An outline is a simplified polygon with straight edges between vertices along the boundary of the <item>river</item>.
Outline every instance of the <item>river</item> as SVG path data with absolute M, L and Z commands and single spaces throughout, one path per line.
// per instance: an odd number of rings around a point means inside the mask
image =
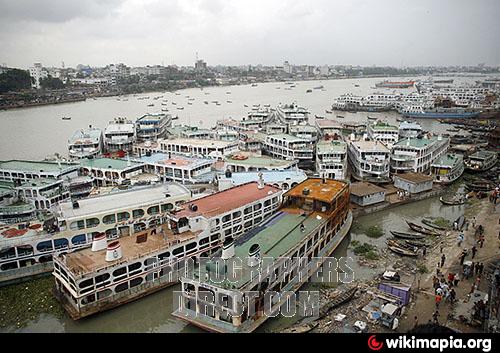
M 297 81 L 295 88 L 287 90 L 285 83 L 259 83 L 256 88 L 249 85 L 208 87 L 203 89 L 195 88 L 177 91 L 177 94 L 170 92 L 153 92 L 145 94 L 116 97 L 106 97 L 77 102 L 4 111 L 0 111 L 0 160 L 17 159 L 43 159 L 55 152 L 67 157 L 67 142 L 74 132 L 90 125 L 104 129 L 110 121 L 117 117 L 125 117 L 133 121 L 147 112 L 154 113 L 162 111 L 161 100 L 168 99 L 167 107 L 171 115 L 180 117 L 174 124 L 190 124 L 209 128 L 213 126 L 218 119 L 229 118 L 241 119 L 251 108 L 253 104 L 269 104 L 273 107 L 280 103 L 290 103 L 294 101 L 310 110 L 311 123 L 316 115 L 334 119 L 336 114 L 326 114 L 324 110 L 330 110 L 333 99 L 342 94 L 350 92 L 357 95 L 364 95 L 374 92 L 392 92 L 393 90 L 373 89 L 375 84 L 383 78 L 365 78 L 363 79 L 346 79 L 315 81 Z M 397 113 L 352 113 L 342 112 L 345 121 L 366 121 L 367 115 L 378 116 L 396 124 Z M 420 123 L 429 131 L 444 131 L 445 126 L 434 121 L 424 120 Z M 473 82 L 471 78 L 456 77 L 456 82 Z M 391 80 L 406 80 L 409 78 L 391 78 Z M 152 98 L 160 95 L 164 96 L 156 101 Z M 313 88 L 321 85 L 324 86 L 324 90 Z M 413 88 L 398 91 L 412 92 Z M 71 120 L 62 120 L 62 117 L 71 117 Z M 219 101 L 221 105 L 216 105 L 211 101 Z M 312 93 L 306 93 L 307 89 L 312 89 Z M 146 96 L 151 99 L 137 99 Z M 189 102 L 187 96 L 195 99 Z M 153 103 L 154 107 L 147 106 Z

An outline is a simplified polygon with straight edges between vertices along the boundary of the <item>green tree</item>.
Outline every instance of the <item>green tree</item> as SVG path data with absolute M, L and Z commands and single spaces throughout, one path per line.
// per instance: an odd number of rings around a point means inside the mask
M 25 89 L 29 89 L 31 86 L 31 78 L 28 71 L 17 69 L 11 69 L 1 74 L 0 75 L 0 93 L 3 93 L 11 91 L 19 91 Z
M 51 77 L 50 75 L 46 78 L 42 78 L 40 81 L 40 86 L 45 89 L 61 89 L 65 87 L 63 82 L 58 78 Z

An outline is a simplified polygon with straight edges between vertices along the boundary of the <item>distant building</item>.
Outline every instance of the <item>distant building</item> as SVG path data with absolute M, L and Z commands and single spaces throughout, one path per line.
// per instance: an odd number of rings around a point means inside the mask
M 197 60 L 195 63 L 195 71 L 198 72 L 206 72 L 207 70 L 207 63 L 205 61 L 201 60 Z
M 288 74 L 292 74 L 293 69 L 289 62 L 288 61 L 284 61 L 283 67 L 283 71 Z
M 48 72 L 43 68 L 41 63 L 35 63 L 33 67 L 30 67 L 29 72 L 33 80 L 32 81 L 32 87 L 37 89 L 41 89 L 40 81 L 43 79 L 48 77 Z

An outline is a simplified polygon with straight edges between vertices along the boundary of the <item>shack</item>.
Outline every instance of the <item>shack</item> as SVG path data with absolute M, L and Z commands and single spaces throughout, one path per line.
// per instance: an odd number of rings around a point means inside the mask
M 366 206 L 386 201 L 385 200 L 386 190 L 383 188 L 373 184 L 365 182 L 357 182 L 351 184 L 350 193 L 351 202 L 361 206 Z
M 395 174 L 393 177 L 395 187 L 401 189 L 410 193 L 411 194 L 417 194 L 426 191 L 432 190 L 433 182 L 433 177 L 419 173 L 408 172 L 410 173 L 399 174 Z

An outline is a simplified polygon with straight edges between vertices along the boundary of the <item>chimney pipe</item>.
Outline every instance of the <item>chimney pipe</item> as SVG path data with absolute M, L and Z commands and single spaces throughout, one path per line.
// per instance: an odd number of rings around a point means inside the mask
M 107 243 L 107 239 L 105 233 L 98 233 L 94 238 L 92 242 L 92 246 L 91 251 L 94 252 L 100 251 L 106 249 Z
M 108 262 L 110 262 L 118 260 L 122 258 L 122 250 L 119 241 L 112 241 L 107 247 L 106 255 L 105 260 Z

